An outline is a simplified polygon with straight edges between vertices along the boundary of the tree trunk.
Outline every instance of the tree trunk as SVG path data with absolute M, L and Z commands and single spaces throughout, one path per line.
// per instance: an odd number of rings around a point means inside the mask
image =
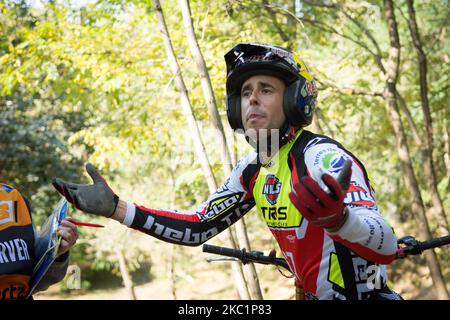
M 153 0 L 153 4 L 155 9 L 157 18 L 164 43 L 170 66 L 174 75 L 175 82 L 180 92 L 180 98 L 184 113 L 188 122 L 195 148 L 196 156 L 200 163 L 211 194 L 217 190 L 217 184 L 207 157 L 205 148 L 201 138 L 200 131 L 196 122 L 188 95 L 184 80 L 182 76 L 180 68 L 175 55 L 161 6 L 159 0 Z M 235 279 L 235 283 L 241 299 L 249 299 L 248 289 L 243 275 L 241 266 L 238 264 L 232 264 L 233 275 Z M 226 234 L 230 245 L 234 248 L 236 248 L 236 244 L 232 236 L 231 229 L 228 229 Z
M 158 0 L 153 0 L 160 29 L 163 39 L 170 66 L 174 75 L 174 79 L 177 87 L 180 92 L 180 96 L 181 104 L 191 132 L 190 133 L 194 143 L 195 153 L 204 173 L 206 181 L 210 190 L 216 190 L 216 183 L 215 178 L 207 157 L 205 148 L 201 138 L 200 131 L 196 122 L 188 95 L 186 86 L 172 46 L 170 36 L 166 25 L 161 6 Z
M 177 292 L 176 294 L 177 287 L 176 274 L 175 270 L 176 260 L 176 256 L 177 246 L 171 244 L 167 258 L 166 256 L 167 262 L 167 276 L 169 284 L 169 291 L 170 299 L 175 300 L 177 299 Z M 175 191 L 175 177 L 173 173 L 175 170 L 175 166 L 171 172 L 170 170 L 170 181 L 171 189 Z M 170 199 L 170 208 L 174 208 L 176 201 L 176 193 L 172 192 Z
M 262 300 L 263 298 L 258 276 L 256 270 L 254 263 L 248 263 L 243 265 L 243 269 L 249 290 L 250 297 L 251 299 Z M 236 228 L 237 240 L 241 249 L 244 248 L 248 251 L 251 251 L 250 243 L 246 229 L 245 220 L 245 216 L 238 221 L 242 223 L 236 223 Z
M 443 127 L 443 131 L 444 151 L 444 156 L 443 154 L 444 159 L 446 174 L 447 177 L 450 177 L 450 140 L 449 136 L 450 136 L 449 132 L 449 128 L 447 124 L 447 118 L 445 112 L 446 112 L 444 109 L 444 114 L 443 121 L 444 123 L 442 127 Z M 450 180 L 449 182 L 449 188 L 450 186 Z
M 437 184 L 438 184 L 433 163 L 433 158 L 432 154 L 433 148 L 433 135 L 432 120 L 430 111 L 428 95 L 427 72 L 427 58 L 423 50 L 415 14 L 413 0 L 407 0 L 409 18 L 408 23 L 411 37 L 413 41 L 416 50 L 418 62 L 419 74 L 420 91 L 422 110 L 425 119 L 426 139 L 422 140 L 422 150 L 424 174 L 429 188 L 436 218 L 439 228 L 439 235 L 443 236 L 448 234 L 449 226 L 441 198 L 438 191 Z
M 384 0 L 384 8 L 388 24 L 390 41 L 390 48 L 386 74 L 385 96 L 386 102 L 386 106 L 396 138 L 396 142 L 405 182 L 411 203 L 411 208 L 417 224 L 420 238 L 428 241 L 431 237 L 427 219 L 425 214 L 425 210 L 421 196 L 416 177 L 414 173 L 404 130 L 398 109 L 396 98 L 396 84 L 398 77 L 400 54 L 400 43 L 392 0 Z M 436 255 L 433 250 L 429 250 L 424 253 L 439 300 L 440 299 L 448 300 L 449 296 L 446 287 Z
M 177 246 L 171 245 L 169 250 L 170 250 L 169 254 L 167 258 L 167 276 L 169 280 L 169 291 L 170 299 L 175 300 L 177 299 L 176 288 L 177 288 L 176 284 L 175 263 L 176 254 Z
M 232 171 L 232 163 L 230 153 L 228 148 L 222 123 L 219 114 L 214 93 L 206 64 L 199 46 L 197 40 L 193 26 L 189 4 L 188 0 L 179 0 L 183 18 L 184 25 L 192 57 L 197 64 L 197 68 L 200 74 L 203 94 L 208 107 L 209 115 L 210 120 L 215 130 L 222 154 L 222 159 L 224 162 L 222 167 L 226 176 L 230 176 Z M 249 287 L 251 298 L 261 300 L 262 296 L 258 278 L 254 264 L 250 263 L 243 266 L 246 277 L 247 284 Z M 238 238 L 238 242 L 240 247 L 250 251 L 250 245 L 244 220 L 242 217 L 235 225 Z
M 216 131 L 216 138 L 219 143 L 221 152 L 224 170 L 228 170 L 227 174 L 231 173 L 231 167 L 232 163 L 226 140 L 222 123 L 219 115 L 215 97 L 206 64 L 198 44 L 192 22 L 191 13 L 188 0 L 181 0 L 179 1 L 182 13 L 185 31 L 186 33 L 191 54 L 197 66 L 197 68 L 200 74 L 202 90 L 203 92 L 204 98 L 208 107 L 209 117 L 212 124 Z
M 123 281 L 123 283 L 128 294 L 130 300 L 137 300 L 134 288 L 134 284 L 133 283 L 126 264 L 126 259 L 121 249 L 116 249 L 116 255 L 119 263 L 119 267 L 120 271 Z

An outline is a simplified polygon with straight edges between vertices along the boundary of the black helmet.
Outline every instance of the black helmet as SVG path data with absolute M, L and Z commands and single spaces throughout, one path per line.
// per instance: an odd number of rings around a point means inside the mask
M 286 90 L 284 95 L 283 108 L 286 118 L 289 124 L 295 127 L 303 127 L 311 123 L 314 108 L 316 104 L 317 96 L 317 89 L 312 77 L 305 65 L 300 58 L 289 50 L 276 46 L 254 43 L 241 43 L 232 48 L 225 56 L 226 66 L 227 66 L 226 97 L 227 114 L 230 125 L 234 130 L 243 129 L 241 114 L 241 98 L 240 93 L 242 85 L 249 77 L 260 74 L 275 76 L 285 82 L 286 86 Z

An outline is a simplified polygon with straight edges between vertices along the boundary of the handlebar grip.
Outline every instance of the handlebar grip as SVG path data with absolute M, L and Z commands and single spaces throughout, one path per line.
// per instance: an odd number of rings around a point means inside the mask
M 205 252 L 215 254 L 232 257 L 238 258 L 242 255 L 240 251 L 238 250 L 227 248 L 217 246 L 213 245 L 205 244 L 203 246 L 203 252 Z
M 251 262 L 263 264 L 268 264 L 280 266 L 290 271 L 290 268 L 285 259 L 281 258 L 277 258 L 273 256 L 266 256 L 261 252 L 254 251 L 246 252 L 245 248 L 241 250 L 216 246 L 214 245 L 204 244 L 201 251 L 205 252 L 224 256 L 236 258 L 240 260 L 244 264 Z
M 450 244 L 450 235 L 446 235 L 448 236 L 445 236 L 433 239 L 426 241 L 420 243 L 420 247 L 422 251 L 425 250 L 432 248 L 439 247 L 445 245 Z

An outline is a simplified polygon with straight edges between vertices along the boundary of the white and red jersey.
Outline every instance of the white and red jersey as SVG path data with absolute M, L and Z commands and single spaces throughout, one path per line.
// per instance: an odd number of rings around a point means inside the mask
M 269 163 L 262 165 L 256 153 L 251 153 L 237 164 L 228 180 L 196 211 L 185 211 L 152 209 L 129 203 L 124 224 L 132 228 L 142 231 L 162 240 L 183 245 L 196 246 L 202 244 L 230 226 L 256 205 L 262 217 L 276 239 L 285 258 L 296 277 L 303 286 L 308 299 L 366 299 L 379 289 L 385 288 L 387 282 L 386 265 L 394 260 L 397 247 L 397 240 L 392 229 L 381 216 L 377 207 L 374 193 L 362 163 L 337 142 L 325 136 L 317 135 L 305 130 L 299 130 L 293 138 L 283 145 Z M 352 159 L 352 172 L 351 183 L 344 201 L 348 209 L 348 218 L 342 228 L 333 234 L 308 222 L 290 201 L 288 195 L 294 183 L 305 175 L 309 175 L 319 183 L 323 189 L 328 190 L 320 176 L 325 172 L 337 177 L 346 159 Z

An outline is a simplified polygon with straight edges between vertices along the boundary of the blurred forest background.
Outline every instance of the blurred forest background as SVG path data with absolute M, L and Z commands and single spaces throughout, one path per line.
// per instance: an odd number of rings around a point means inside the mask
M 369 0 L 365 1 L 341 0 L 307 1 L 303 0 L 160 0 L 28 0 L 0 0 L 0 180 L 18 188 L 31 201 L 34 222 L 38 226 L 51 213 L 59 198 L 50 183 L 53 176 L 76 182 L 89 182 L 83 166 L 88 160 L 98 166 L 120 197 L 149 207 L 191 209 L 200 205 L 214 187 L 225 180 L 233 163 L 251 150 L 242 136 L 233 134 L 227 122 L 225 108 L 225 67 L 223 56 L 235 43 L 248 41 L 266 42 L 293 48 L 303 59 L 317 79 L 319 87 L 319 101 L 313 124 L 307 129 L 334 137 L 361 159 L 366 166 L 377 194 L 378 205 L 398 236 L 413 235 L 420 240 L 448 234 L 450 198 L 449 93 L 449 47 L 448 38 L 449 4 L 447 0 Z M 225 299 L 249 298 L 292 299 L 294 294 L 293 280 L 284 277 L 273 267 L 256 265 L 257 281 L 251 279 L 254 269 L 227 262 L 207 263 L 200 247 L 193 248 L 170 245 L 113 222 L 91 217 L 71 209 L 70 214 L 76 218 L 106 224 L 102 231 L 79 227 L 80 239 L 71 254 L 71 263 L 80 273 L 80 283 L 71 275 L 45 293 L 36 295 L 37 299 Z M 448 299 L 450 273 L 449 250 L 437 249 L 421 256 L 395 261 L 389 268 L 391 287 L 409 299 Z M 230 245 L 233 236 L 239 247 L 246 246 L 246 235 L 253 249 L 267 252 L 277 246 L 258 211 L 254 209 L 245 216 L 245 223 L 211 240 L 211 244 Z M 229 153 L 221 152 L 225 140 Z

